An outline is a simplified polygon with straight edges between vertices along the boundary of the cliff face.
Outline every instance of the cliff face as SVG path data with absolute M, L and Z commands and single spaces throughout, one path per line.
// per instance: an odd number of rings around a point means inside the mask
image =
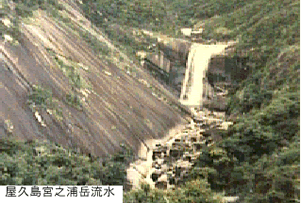
M 183 65 L 186 65 L 186 63 L 190 49 L 190 48 L 192 44 L 191 42 L 185 40 L 172 38 L 167 38 L 162 35 L 158 38 L 158 47 L 164 52 L 164 56 L 170 60 L 173 61 L 177 60 L 178 61 Z
M 35 11 L 33 17 L 24 21 L 20 27 L 20 37 L 16 46 L 6 41 L 1 41 L 1 73 L 1 85 L 3 89 L 1 100 L 2 106 L 1 111 L 2 135 L 11 136 L 20 139 L 47 139 L 61 144 L 78 148 L 87 153 L 98 155 L 105 155 L 119 149 L 120 143 L 129 144 L 137 152 L 140 143 L 147 139 L 162 137 L 171 128 L 183 120 L 188 111 L 163 87 L 148 74 L 112 45 L 110 41 L 83 16 L 77 6 L 67 1 L 62 1 L 63 10 L 59 12 L 60 18 L 51 17 L 41 10 Z
M 183 100 L 184 95 L 190 91 L 193 79 L 192 75 L 196 75 L 193 71 L 195 69 L 204 69 L 204 73 L 198 73 L 197 75 L 202 75 L 204 85 L 201 83 L 197 85 L 199 90 L 205 94 L 196 101 L 200 99 L 203 101 L 194 103 L 194 105 L 199 104 L 207 108 L 218 110 L 226 111 L 226 95 L 229 87 L 234 86 L 240 81 L 246 78 L 249 74 L 249 70 L 246 66 L 247 58 L 242 54 L 238 52 L 239 56 L 232 56 L 236 52 L 235 47 L 236 42 L 231 41 L 223 44 L 222 42 L 208 45 L 204 45 L 200 43 L 193 43 L 179 39 L 167 38 L 161 35 L 158 39 L 158 48 L 164 53 L 164 57 L 172 61 L 175 60 L 179 61 L 182 66 L 186 66 L 186 72 L 183 76 L 181 73 L 177 79 L 181 80 L 181 99 Z M 224 47 L 222 51 L 215 53 L 218 46 Z M 186 101 L 186 105 L 192 105 L 191 101 Z M 200 92 L 196 93 L 196 97 L 199 97 Z M 195 47 L 199 47 L 197 52 Z M 194 68 L 190 68 L 193 63 Z M 195 56 L 194 52 L 199 54 Z M 205 50 L 207 46 L 208 50 Z M 196 61 L 196 65 L 194 61 Z M 204 62 L 197 62 L 202 61 Z

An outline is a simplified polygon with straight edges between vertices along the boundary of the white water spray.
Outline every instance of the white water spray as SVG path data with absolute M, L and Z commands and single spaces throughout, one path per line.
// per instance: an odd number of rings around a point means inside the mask
M 192 107 L 202 107 L 203 103 L 203 97 L 207 97 L 210 92 L 209 87 L 210 86 L 206 78 L 206 74 L 210 60 L 214 55 L 221 54 L 225 49 L 229 45 L 210 45 L 192 44 L 188 57 L 188 58 L 185 76 L 181 92 L 180 100 L 182 104 Z

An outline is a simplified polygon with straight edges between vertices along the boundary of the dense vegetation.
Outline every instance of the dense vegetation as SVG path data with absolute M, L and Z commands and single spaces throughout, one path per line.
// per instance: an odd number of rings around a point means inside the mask
M 216 16 L 205 21 L 205 37 L 219 40 L 239 38 L 238 51 L 244 54 L 249 59 L 246 65 L 251 73 L 247 79 L 240 83 L 238 88 L 234 90 L 229 99 L 228 115 L 236 115 L 236 123 L 231 130 L 224 135 L 224 141 L 218 145 L 227 151 L 227 156 L 230 160 L 227 167 L 223 165 L 222 169 L 217 170 L 219 176 L 213 174 L 210 181 L 212 186 L 218 185 L 233 194 L 244 194 L 246 202 L 297 202 L 299 197 L 300 143 L 299 137 L 300 131 L 300 99 L 300 76 L 300 52 L 299 37 L 300 33 L 299 22 L 299 1 L 245 1 L 246 5 L 238 9 L 232 9 L 230 13 L 218 11 Z M 220 184 L 216 184 L 216 177 L 219 177 Z M 228 31 L 221 34 L 220 29 Z M 223 185 L 223 181 L 229 185 Z M 215 170 L 220 167 L 214 166 Z
M 123 145 L 123 150 L 116 154 L 103 160 L 96 157 L 81 154 L 75 150 L 71 149 L 66 149 L 59 145 L 47 142 L 31 141 L 26 142 L 22 141 L 17 141 L 13 139 L 1 139 L 0 144 L 1 160 L 0 167 L 1 174 L 0 185 L 44 185 L 48 184 L 57 185 L 125 185 L 126 183 L 126 166 L 132 161 L 133 155 L 132 151 Z
M 299 134 L 300 130 L 300 55 L 299 1 L 252 1 L 245 6 L 230 13 L 226 13 L 218 17 L 208 20 L 205 28 L 207 37 L 222 40 L 221 35 L 215 31 L 220 27 L 226 28 L 229 34 L 229 38 L 239 38 L 238 52 L 244 53 L 249 59 L 247 66 L 251 70 L 248 78 L 239 85 L 229 99 L 228 115 L 237 115 L 236 123 L 231 130 L 227 132 L 220 146 L 227 150 L 228 156 L 237 159 L 229 173 L 231 177 L 232 186 L 239 184 L 238 193 L 245 193 L 246 202 L 294 202 L 300 198 L 299 194 L 300 146 Z
M 197 179 L 185 183 L 185 185 L 174 190 L 165 191 L 157 189 L 150 190 L 149 185 L 141 185 L 141 189 L 137 190 L 133 190 L 129 192 L 124 195 L 124 201 L 128 203 L 144 202 L 157 203 L 162 202 L 185 203 L 189 202 L 206 203 L 217 203 L 222 202 L 222 195 L 214 193 L 210 188 L 210 186 L 205 179 Z
M 229 97 L 227 114 L 235 118 L 235 125 L 227 132 L 222 134 L 224 139 L 212 151 L 204 151 L 197 164 L 190 174 L 191 180 L 185 185 L 173 191 L 166 193 L 159 190 L 150 190 L 146 185 L 140 190 L 125 194 L 125 201 L 130 202 L 166 202 L 166 198 L 171 202 L 214 202 L 213 195 L 217 192 L 225 191 L 227 195 L 239 195 L 244 202 L 297 202 L 300 197 L 300 148 L 300 75 L 300 14 L 300 2 L 295 0 L 276 0 L 272 1 L 264 0 L 209 0 L 205 1 L 189 0 L 154 0 L 150 1 L 114 0 L 84 0 L 79 4 L 88 18 L 97 26 L 104 29 L 108 36 L 118 44 L 124 46 L 129 53 L 146 48 L 147 43 L 139 43 L 126 28 L 134 27 L 163 32 L 177 37 L 179 28 L 194 25 L 198 27 L 204 24 L 204 33 L 203 38 L 220 40 L 238 40 L 237 55 L 242 55 L 249 60 L 243 65 L 250 70 L 249 76 L 234 89 Z M 97 159 L 66 150 L 59 146 L 36 142 L 22 143 L 10 140 L 1 140 L 1 165 L 0 169 L 2 174 L 1 184 L 125 184 L 125 167 L 130 159 L 127 155 L 119 154 L 108 160 L 104 166 Z M 16 1 L 16 13 L 8 14 L 14 16 L 14 26 L 2 33 L 2 37 L 6 33 L 16 36 L 19 20 L 16 16 L 30 16 L 32 11 L 38 8 L 45 9 L 51 12 L 61 8 L 56 1 L 44 1 L 54 6 L 49 8 L 43 1 Z M 95 52 L 104 51 L 100 46 Z M 151 38 L 145 41 L 151 43 Z M 116 27 L 120 32 L 116 33 Z

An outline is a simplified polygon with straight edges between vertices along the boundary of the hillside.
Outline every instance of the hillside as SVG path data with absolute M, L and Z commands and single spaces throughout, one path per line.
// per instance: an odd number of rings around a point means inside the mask
M 53 7 L 51 11 L 28 7 L 30 13 L 18 13 L 23 4 L 16 4 L 16 8 L 4 16 L 3 21 L 9 22 L 2 36 L 3 72 L 1 81 L 4 88 L 3 96 L 2 121 L 6 126 L 6 132 L 2 127 L 2 132 L 8 133 L 12 136 L 24 139 L 47 139 L 68 146 L 77 147 L 82 151 L 96 155 L 110 154 L 119 149 L 119 144 L 124 143 L 133 147 L 136 152 L 138 143 L 146 139 L 162 137 L 169 129 L 181 121 L 185 115 L 185 111 L 177 110 L 171 106 L 180 106 L 176 99 L 163 87 L 135 63 L 115 47 L 99 29 L 91 24 L 81 13 L 79 8 L 74 3 L 61 1 L 59 6 L 63 8 Z M 154 96 L 152 92 L 161 95 L 163 102 Z M 14 5 L 7 4 L 7 8 Z M 12 36 L 12 42 L 8 41 Z M 19 19 L 17 15 L 22 15 Z
M 135 55 L 141 50 L 148 54 L 159 53 L 158 35 L 170 40 L 170 47 L 180 52 L 182 61 L 173 58 L 174 63 L 185 64 L 187 48 L 181 50 L 178 42 L 184 39 L 190 46 L 190 41 L 210 44 L 236 41 L 233 51 L 227 57 L 239 64 L 238 73 L 245 71 L 246 75 L 233 79 L 233 84 L 227 91 L 226 120 L 235 124 L 226 131 L 209 130 L 214 137 L 220 137 L 210 148 L 199 149 L 198 157 L 185 182 L 176 186 L 174 190 L 151 189 L 149 185 L 125 193 L 125 202 L 223 202 L 223 196 L 239 196 L 239 202 L 300 202 L 300 15 L 300 2 L 296 0 L 232 0 L 209 0 L 205 1 L 187 0 L 139 0 L 78 0 L 20 1 L 4 1 L 1 17 L 1 84 L 3 91 L 1 99 L 1 157 L 4 161 L 0 166 L 3 177 L 0 184 L 122 184 L 126 186 L 126 167 L 135 160 L 142 144 L 149 150 L 147 140 L 162 138 L 175 127 L 191 119 L 191 111 L 180 103 L 171 91 L 171 87 L 155 79 L 141 64 L 141 59 Z M 184 27 L 204 31 L 194 39 L 183 36 L 179 30 Z M 24 154 L 20 161 L 15 161 L 19 154 Z M 48 170 L 54 171 L 53 175 L 45 175 Z M 32 168 L 32 162 L 39 167 Z

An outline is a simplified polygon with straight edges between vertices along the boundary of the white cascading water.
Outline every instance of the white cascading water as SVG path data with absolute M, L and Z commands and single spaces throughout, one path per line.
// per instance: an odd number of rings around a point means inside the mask
M 195 43 L 191 46 L 186 66 L 187 66 L 181 92 L 180 100 L 182 104 L 186 105 L 190 107 L 198 107 L 202 106 L 203 98 L 203 92 L 206 97 L 209 91 L 210 91 L 208 82 L 205 78 L 211 56 L 222 53 L 228 45 L 203 45 Z M 179 125 L 174 128 L 174 131 L 170 131 L 169 135 L 162 139 L 154 140 L 150 140 L 146 141 L 148 147 L 149 145 L 151 150 L 146 150 L 145 145 L 141 143 L 141 150 L 138 156 L 143 157 L 146 153 L 146 160 L 143 161 L 138 159 L 136 162 L 131 164 L 127 171 L 127 176 L 128 180 L 133 184 L 133 188 L 139 188 L 140 183 L 144 182 L 150 185 L 151 188 L 155 188 L 155 184 L 151 177 L 153 173 L 158 170 L 152 166 L 153 162 L 152 158 L 154 145 L 156 143 L 162 143 L 162 147 L 168 140 L 169 145 L 173 143 L 175 139 L 179 136 L 184 128 L 181 128 L 181 126 L 185 127 L 185 125 Z M 165 170 L 164 175 L 165 173 L 166 182 L 168 182 L 166 172 Z
M 180 101 L 183 101 L 184 99 L 184 97 L 187 93 L 187 88 L 189 77 L 191 74 L 192 64 L 194 63 L 192 63 L 195 53 L 196 50 L 195 47 L 196 44 L 192 44 L 188 57 L 188 59 L 186 63 L 186 70 L 184 80 L 182 86 L 181 94 L 180 97 Z
M 208 93 L 207 88 L 209 87 L 208 80 L 205 79 L 206 73 L 208 69 L 209 62 L 213 55 L 216 55 L 222 53 L 228 45 L 203 45 L 195 43 L 191 47 L 188 57 L 186 71 L 181 92 L 180 100 L 182 104 L 187 106 L 194 107 L 202 107 L 203 103 L 203 92 L 205 92 L 204 96 L 207 96 Z M 192 80 L 189 82 L 189 78 Z M 189 88 L 189 83 L 191 85 Z

